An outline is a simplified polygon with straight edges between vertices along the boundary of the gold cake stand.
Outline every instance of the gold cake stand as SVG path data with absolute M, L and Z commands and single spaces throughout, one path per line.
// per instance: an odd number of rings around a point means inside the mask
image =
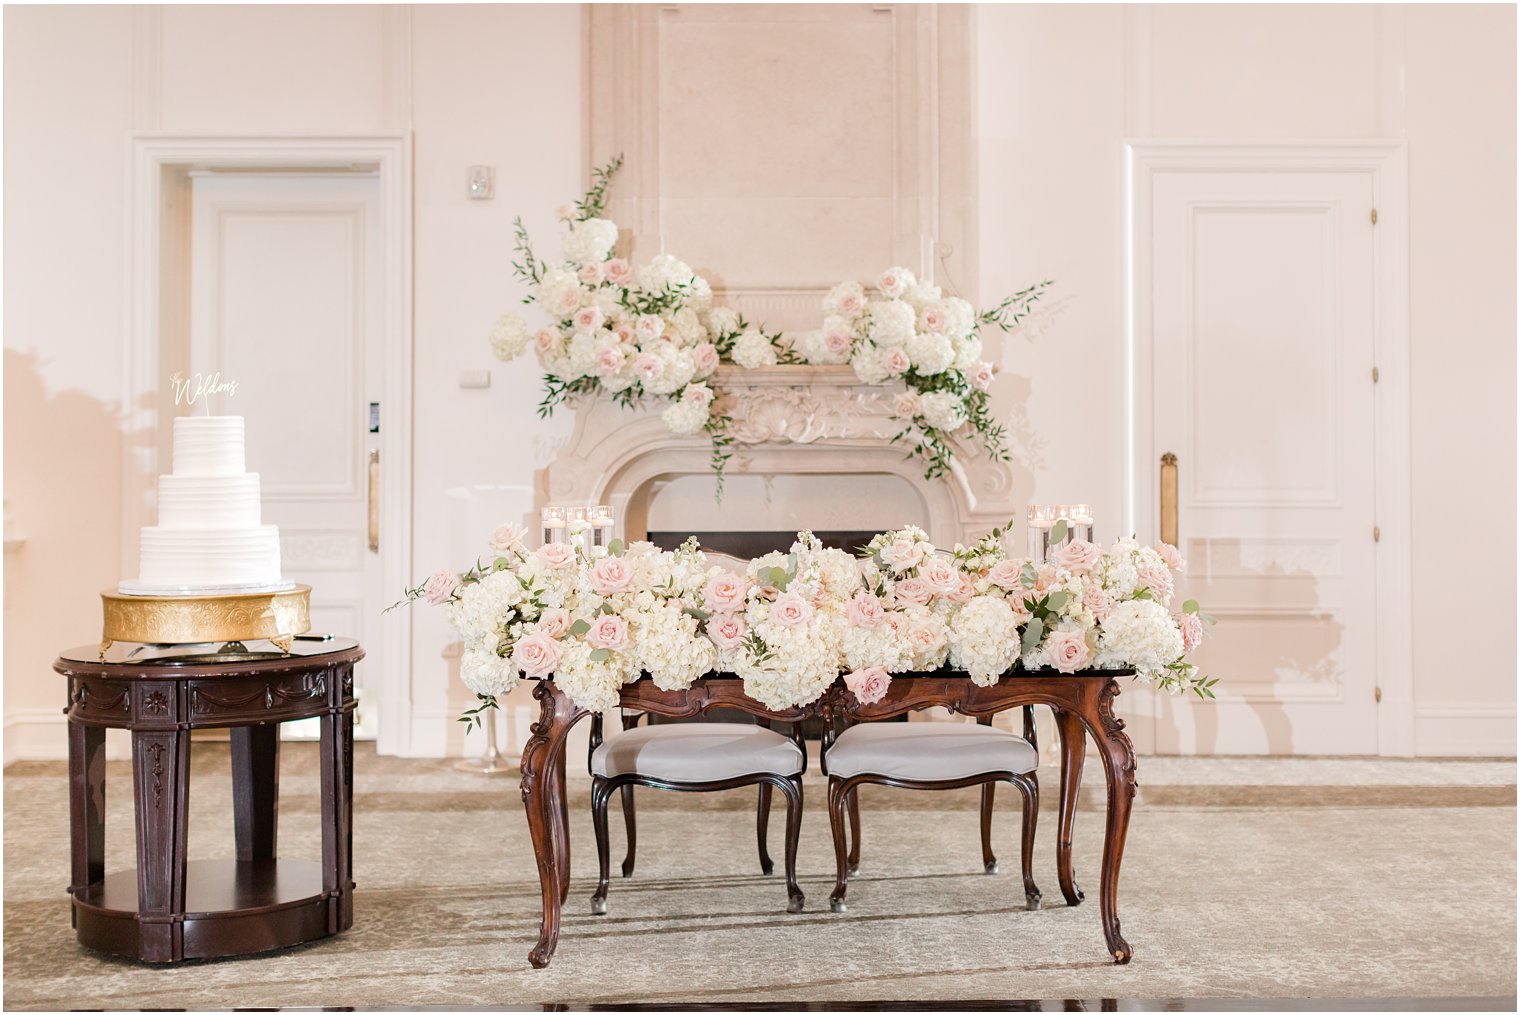
M 103 629 L 100 651 L 101 658 L 116 641 L 164 645 L 268 639 L 288 655 L 295 636 L 310 631 L 309 604 L 310 586 L 297 585 L 292 588 L 274 592 L 181 596 L 126 595 L 114 590 L 102 591 Z

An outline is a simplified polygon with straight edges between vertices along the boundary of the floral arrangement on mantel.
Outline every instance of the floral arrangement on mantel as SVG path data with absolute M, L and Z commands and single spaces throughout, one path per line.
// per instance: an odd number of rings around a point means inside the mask
M 1069 673 L 1088 668 L 1134 667 L 1137 677 L 1170 691 L 1212 698 L 1214 682 L 1186 660 L 1212 622 L 1191 599 L 1172 614 L 1173 577 L 1185 564 L 1175 547 L 1120 539 L 1106 550 L 1085 540 L 1065 540 L 1043 564 L 1008 556 L 997 530 L 972 546 L 938 552 L 918 527 L 877 535 L 856 559 L 802 531 L 790 551 L 756 558 L 741 573 L 710 563 L 693 539 L 672 553 L 644 541 L 589 549 L 560 542 L 527 551 L 520 526 L 498 528 L 488 543 L 493 557 L 461 574 L 442 569 L 406 596 L 449 606 L 452 624 L 463 640 L 462 679 L 482 702 L 461 721 L 475 721 L 524 676 L 553 679 L 578 706 L 599 712 L 617 707 L 620 687 L 647 673 L 661 689 L 683 689 L 708 672 L 737 674 L 749 696 L 776 710 L 813 702 L 840 676 L 863 704 L 881 700 L 894 673 L 932 671 L 948 664 L 986 687 L 1017 666 Z
M 825 296 L 821 327 L 796 336 L 770 332 L 715 302 L 711 286 L 685 263 L 665 253 L 638 267 L 616 255 L 618 225 L 603 216 L 611 183 L 622 164 L 622 156 L 595 170 L 592 188 L 572 206 L 561 207 L 563 261 L 552 264 L 536 256 L 524 225 L 517 218 L 514 273 L 530 288 L 524 302 L 538 304 L 550 321 L 536 332 L 516 313 L 503 314 L 490 337 L 495 356 L 510 362 L 532 346 L 545 373 L 541 418 L 571 396 L 602 392 L 630 409 L 649 397 L 668 402 L 661 419 L 675 435 L 707 434 L 712 442 L 712 463 L 721 496 L 724 467 L 731 453 L 730 417 L 722 393 L 710 383 L 720 363 L 752 368 L 781 364 L 849 364 L 867 384 L 902 384 L 892 415 L 904 425 L 892 438 L 925 463 L 926 480 L 947 474 L 953 458 L 952 436 L 969 430 L 991 458 L 1008 460 L 1004 429 L 992 415 L 988 391 L 997 370 L 982 358 L 981 327 L 1012 331 L 1051 283 L 1047 281 L 1025 288 L 985 312 L 898 267 L 883 272 L 870 292 L 859 282 L 842 282 Z

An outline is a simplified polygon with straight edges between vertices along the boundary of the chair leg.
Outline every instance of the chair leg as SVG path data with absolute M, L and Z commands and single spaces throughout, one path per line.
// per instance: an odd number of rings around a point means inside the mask
M 805 897 L 797 882 L 796 875 L 796 865 L 803 805 L 803 786 L 800 774 L 780 784 L 787 803 L 787 815 L 785 857 L 785 875 L 788 894 L 787 912 L 792 913 L 803 912 Z
M 846 911 L 845 897 L 848 883 L 847 851 L 845 825 L 846 794 L 841 791 L 842 781 L 830 777 L 828 807 L 836 861 L 836 885 L 830 897 L 830 911 L 837 913 Z
M 1033 879 L 1032 868 L 1036 828 L 1039 806 L 1039 792 L 1037 775 L 1031 772 L 1018 784 L 1024 798 L 1021 851 L 1021 861 L 1027 909 L 1036 910 L 1040 908 L 1041 894 Z
M 759 786 L 757 818 L 757 835 L 760 866 L 764 875 L 772 874 L 774 865 L 768 854 L 767 845 L 768 822 L 772 796 L 772 784 L 762 782 Z
M 636 824 L 634 794 L 635 786 L 631 783 L 621 786 L 621 802 L 625 825 L 627 845 L 626 855 L 622 863 L 621 872 L 623 878 L 629 878 L 634 874 L 636 843 Z
M 859 871 L 860 845 L 861 841 L 860 820 L 858 793 L 858 787 L 849 791 L 847 803 L 849 824 L 849 848 L 847 860 L 847 871 L 849 876 L 856 876 Z
M 997 874 L 999 869 L 997 859 L 992 849 L 992 821 L 996 783 L 988 782 L 983 784 L 981 796 L 980 823 L 984 869 L 986 874 Z
M 598 886 L 591 899 L 591 907 L 593 915 L 605 915 L 607 911 L 607 895 L 609 882 L 610 850 L 607 813 L 610 791 L 607 780 L 595 777 L 592 790 L 592 815 L 598 854 L 599 872 Z

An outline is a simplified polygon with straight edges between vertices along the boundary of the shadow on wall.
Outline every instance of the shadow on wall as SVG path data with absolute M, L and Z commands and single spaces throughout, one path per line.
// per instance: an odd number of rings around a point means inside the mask
M 5 700 L 7 727 L 7 756 L 64 756 L 66 740 L 59 706 L 64 697 L 61 680 L 50 672 L 52 660 L 65 648 L 98 640 L 100 627 L 99 591 L 120 581 L 122 470 L 127 462 L 119 408 L 75 389 L 50 392 L 39 353 L 4 350 L 5 456 L 4 496 L 7 518 L 20 545 L 5 557 Z
M 1224 610 L 1208 641 L 1198 650 L 1195 661 L 1207 674 L 1219 678 L 1221 691 L 1229 695 L 1238 687 L 1247 695 L 1245 711 L 1259 723 L 1267 754 L 1297 754 L 1292 720 L 1283 703 L 1269 697 L 1299 684 L 1334 685 L 1344 679 L 1344 626 L 1334 613 L 1321 608 L 1320 581 L 1311 570 L 1267 562 L 1256 568 L 1245 566 L 1240 540 L 1210 539 L 1209 556 L 1223 565 L 1221 574 L 1200 573 L 1179 582 L 1174 604 L 1195 597 L 1208 611 L 1212 606 Z M 1242 754 L 1232 741 L 1235 733 L 1221 727 L 1220 711 L 1210 703 L 1196 701 L 1184 706 L 1162 695 L 1157 716 L 1157 743 L 1180 743 L 1186 724 L 1191 723 L 1195 754 Z M 1190 574 L 1196 560 L 1189 559 Z M 1191 719 L 1181 717 L 1185 708 Z

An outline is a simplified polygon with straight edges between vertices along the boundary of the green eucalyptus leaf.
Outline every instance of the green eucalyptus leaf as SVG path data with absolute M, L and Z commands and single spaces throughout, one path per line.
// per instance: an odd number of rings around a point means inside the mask
M 1059 519 L 1052 528 L 1049 539 L 1051 544 L 1055 544 L 1060 542 L 1066 538 L 1068 531 L 1068 525 L 1066 519 Z
M 591 625 L 584 619 L 577 619 L 571 625 L 568 633 L 573 636 L 580 636 L 586 634 L 591 629 Z
M 1183 604 L 1182 609 L 1183 613 L 1200 613 L 1200 608 L 1198 602 L 1193 599 L 1189 599 Z
M 710 612 L 693 607 L 685 607 L 682 611 L 686 614 L 704 622 L 710 618 Z
M 591 662 L 602 662 L 610 658 L 611 654 L 610 650 L 603 648 L 599 648 L 592 651 L 589 657 Z
M 1046 609 L 1051 612 L 1056 612 L 1062 609 L 1067 601 L 1068 595 L 1065 590 L 1058 590 L 1049 594 L 1046 600 Z
M 1044 623 L 1037 617 L 1030 620 L 1023 634 L 1021 644 L 1021 651 L 1027 653 L 1037 647 L 1044 632 Z
M 626 544 L 621 538 L 614 538 L 607 546 L 609 555 L 614 556 L 622 556 L 626 550 Z
M 1023 565 L 1020 574 L 1021 583 L 1027 588 L 1033 588 L 1037 581 L 1037 573 L 1032 563 L 1027 562 Z

